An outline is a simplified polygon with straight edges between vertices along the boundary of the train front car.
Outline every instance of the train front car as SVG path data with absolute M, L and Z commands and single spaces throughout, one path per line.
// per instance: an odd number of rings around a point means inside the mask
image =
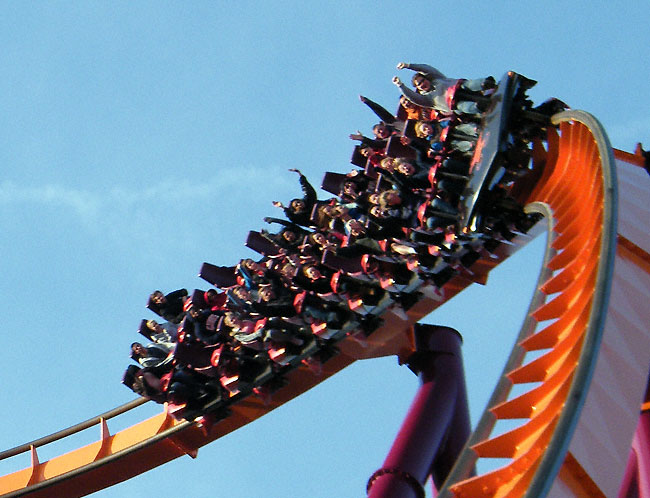
M 500 222 L 507 215 L 510 222 L 524 221 L 523 208 L 516 203 L 513 188 L 519 187 L 532 172 L 533 142 L 545 136 L 545 126 L 550 125 L 550 115 L 548 111 L 563 110 L 566 106 L 555 98 L 534 109 L 525 92 L 537 83 L 515 72 L 510 71 L 503 76 L 488 102 L 482 104 L 487 107 L 481 122 L 481 129 L 470 167 L 470 173 L 466 189 L 461 198 L 458 228 L 467 232 L 483 231 Z

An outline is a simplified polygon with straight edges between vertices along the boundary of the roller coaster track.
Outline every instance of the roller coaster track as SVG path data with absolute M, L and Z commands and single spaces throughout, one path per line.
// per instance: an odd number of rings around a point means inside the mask
M 386 310 L 383 326 L 372 334 L 364 348 L 350 338 L 339 343 L 340 353 L 324 364 L 320 376 L 301 366 L 287 374 L 288 385 L 276 392 L 268 405 L 251 395 L 230 406 L 231 414 L 214 425 L 176 420 L 165 412 L 111 435 L 107 421 L 144 403 L 139 399 L 52 435 L 0 453 L 0 460 L 24 453 L 31 453 L 31 466 L 0 478 L 1 497 L 83 496 L 135 476 L 185 454 L 195 457 L 199 448 L 239 428 L 297 396 L 358 359 L 395 354 L 405 359 L 414 349 L 411 326 L 474 281 L 483 281 L 494 266 L 545 228 L 547 232 L 547 253 L 527 318 L 483 416 L 439 495 L 447 497 L 617 496 L 647 383 L 650 354 L 650 307 L 646 305 L 650 290 L 650 238 L 648 206 L 641 200 L 650 198 L 650 180 L 639 156 L 612 150 L 599 123 L 587 113 L 572 110 L 552 117 L 558 128 L 549 128 L 548 151 L 537 151 L 536 163 L 542 175 L 524 199 L 528 211 L 544 214 L 547 223 L 540 222 L 526 235 L 519 236 L 496 252 L 497 259 L 485 258 L 473 264 L 471 274 L 461 273 L 445 284 L 443 300 L 423 287 L 423 298 L 406 312 Z M 99 427 L 99 441 L 40 463 L 37 448 L 90 427 Z M 478 459 L 508 459 L 499 469 L 471 477 Z M 518 421 L 517 428 L 498 434 L 499 421 L 510 419 Z M 519 386 L 518 394 L 510 396 L 514 385 Z

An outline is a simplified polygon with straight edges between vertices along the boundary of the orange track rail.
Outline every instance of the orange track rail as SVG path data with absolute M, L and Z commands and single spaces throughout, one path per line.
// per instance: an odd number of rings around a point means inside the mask
M 559 125 L 559 136 L 552 130 L 549 139 L 549 157 L 543 175 L 528 200 L 532 211 L 545 212 L 549 225 L 547 252 L 535 296 L 515 347 L 485 412 L 439 496 L 444 497 L 544 497 L 553 489 L 553 496 L 605 497 L 616 495 L 625 460 L 608 454 L 603 438 L 584 430 L 591 425 L 604 425 L 596 421 L 609 411 L 625 426 L 624 413 L 631 421 L 619 435 L 618 444 L 629 450 L 647 377 L 647 362 L 622 386 L 629 394 L 627 403 L 617 406 L 618 413 L 590 392 L 598 389 L 603 380 L 610 383 L 603 391 L 610 389 L 617 380 L 611 370 L 631 370 L 627 365 L 615 364 L 605 368 L 595 369 L 608 316 L 620 303 L 608 307 L 614 276 L 614 262 L 624 272 L 615 257 L 626 250 L 617 245 L 617 217 L 618 201 L 613 152 L 599 123 L 587 113 L 572 111 L 554 116 L 553 122 Z M 503 458 L 509 461 L 499 469 L 469 478 L 477 461 L 488 458 Z M 620 325 L 608 335 L 608 350 L 624 335 L 639 337 L 637 328 Z M 497 423 L 503 420 L 520 420 L 514 429 L 494 434 Z M 599 450 L 584 451 L 590 444 L 599 439 Z M 521 394 L 509 398 L 513 385 L 519 385 Z M 638 275 L 648 271 L 638 264 L 631 272 Z M 604 436 L 612 437 L 611 425 Z M 603 469 L 607 469 L 606 482 L 602 477 Z M 649 345 L 646 336 L 639 343 Z
M 420 287 L 424 297 L 406 313 L 389 309 L 382 317 L 385 324 L 373 333 L 363 345 L 351 339 L 342 340 L 337 346 L 341 353 L 324 364 L 321 375 L 317 376 L 305 367 L 301 367 L 287 375 L 288 384 L 273 395 L 271 402 L 266 407 L 258 398 L 251 396 L 231 407 L 232 414 L 208 430 L 193 422 L 179 422 L 165 412 L 111 435 L 107 421 L 120 407 L 79 425 L 79 429 L 96 425 L 100 434 L 99 441 L 43 462 L 38 461 L 37 450 L 39 446 L 76 432 L 74 427 L 0 454 L 0 460 L 22 452 L 32 452 L 32 465 L 25 469 L 0 477 L 1 498 L 19 497 L 44 498 L 53 496 L 80 497 L 121 482 L 184 455 L 196 456 L 199 448 L 249 423 L 313 387 L 358 359 L 395 355 L 405 360 L 414 350 L 411 326 L 474 282 L 484 283 L 490 270 L 500 262 L 533 238 L 535 233 L 535 227 L 526 235 L 515 238 L 512 245 L 502 245 L 495 253 L 496 259 L 479 260 L 472 267 L 472 274 L 457 275 L 444 286 L 444 300 L 433 294 L 433 288 Z M 137 400 L 133 405 L 142 404 Z

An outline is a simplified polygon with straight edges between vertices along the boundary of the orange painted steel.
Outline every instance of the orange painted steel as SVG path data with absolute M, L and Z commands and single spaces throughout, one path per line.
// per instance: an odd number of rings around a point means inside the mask
M 195 422 L 179 422 L 164 412 L 110 436 L 105 419 L 101 416 L 81 425 L 85 428 L 96 424 L 101 435 L 98 441 L 45 462 L 38 462 L 37 451 L 41 444 L 58 439 L 56 435 L 0 453 L 0 459 L 22 452 L 33 452 L 32 466 L 22 470 L 0 477 L 0 490 L 2 498 L 24 497 L 43 498 L 54 496 L 79 497 L 121 482 L 184 455 L 196 456 L 199 448 L 251 422 L 301 394 L 358 359 L 392 355 L 405 359 L 415 350 L 411 327 L 425 316 L 474 282 L 484 283 L 490 270 L 533 238 L 537 232 L 535 226 L 528 234 L 516 237 L 511 245 L 504 244 L 495 251 L 492 258 L 481 259 L 472 266 L 472 273 L 455 275 L 443 288 L 444 298 L 435 294 L 433 287 L 424 286 L 419 289 L 425 296 L 405 313 L 390 309 L 383 315 L 384 325 L 373 333 L 363 345 L 351 339 L 346 339 L 338 344 L 341 353 L 323 365 L 322 373 L 318 376 L 303 366 L 287 375 L 288 385 L 275 393 L 267 406 L 259 399 L 251 396 L 233 405 L 230 416 L 216 424 L 208 431 Z M 61 431 L 61 438 L 74 433 L 72 429 Z
M 485 413 L 439 496 L 460 498 L 544 496 L 567 457 L 566 449 L 585 396 L 585 387 L 593 370 L 604 323 L 603 309 L 608 298 L 616 244 L 616 193 L 612 151 L 596 120 L 585 113 L 577 111 L 554 115 L 553 122 L 559 125 L 559 132 L 549 128 L 549 150 L 542 176 L 528 198 L 532 210 L 545 214 L 549 223 L 547 253 L 538 284 L 538 289 L 515 348 Z M 468 476 L 479 458 L 503 458 L 511 460 L 498 469 L 473 477 Z M 519 426 L 501 434 L 492 434 L 498 420 L 519 419 Z M 529 389 L 509 400 L 510 389 L 517 384 Z M 529 352 L 540 352 L 537 357 L 525 362 Z

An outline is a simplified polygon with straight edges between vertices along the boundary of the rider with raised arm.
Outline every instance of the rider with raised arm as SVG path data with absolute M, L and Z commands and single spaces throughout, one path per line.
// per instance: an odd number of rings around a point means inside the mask
M 283 209 L 287 217 L 292 223 L 303 226 L 309 226 L 312 212 L 314 206 L 317 202 L 317 194 L 315 190 L 304 175 L 298 169 L 292 168 L 288 170 L 299 174 L 299 181 L 304 195 L 302 199 L 297 198 L 290 201 L 289 206 L 284 206 L 280 201 L 274 201 L 272 205 Z
M 476 102 L 464 100 L 456 102 L 453 110 L 449 104 L 447 93 L 458 84 L 462 90 L 470 92 L 479 92 L 494 86 L 494 79 L 491 77 L 479 79 L 467 80 L 452 79 L 447 77 L 437 69 L 425 64 L 412 64 L 401 62 L 397 64 L 397 69 L 410 69 L 416 72 L 411 80 L 416 90 L 412 90 L 404 85 L 398 77 L 394 77 L 392 81 L 400 90 L 404 96 L 413 103 L 422 107 L 432 108 L 444 114 L 450 115 L 454 112 L 465 114 L 480 114 L 481 110 Z

